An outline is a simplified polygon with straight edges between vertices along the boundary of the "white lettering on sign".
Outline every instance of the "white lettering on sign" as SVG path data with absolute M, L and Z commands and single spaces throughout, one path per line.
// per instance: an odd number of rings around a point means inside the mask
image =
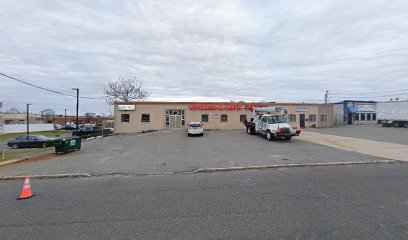
M 306 107 L 298 107 L 300 108 L 296 108 L 295 111 L 298 112 L 309 112 L 309 109 Z
M 375 105 L 371 104 L 357 104 L 356 107 L 357 112 L 374 112 L 375 110 Z
M 218 121 L 219 117 L 219 114 L 215 114 L 214 113 L 210 114 L 209 118 L 210 116 L 210 121 L 213 122 L 214 122 Z
M 118 110 L 121 111 L 131 111 L 135 110 L 135 107 L 137 106 L 133 105 L 118 105 Z
M 75 146 L 76 144 L 76 139 L 72 139 L 71 141 L 70 139 L 70 146 Z

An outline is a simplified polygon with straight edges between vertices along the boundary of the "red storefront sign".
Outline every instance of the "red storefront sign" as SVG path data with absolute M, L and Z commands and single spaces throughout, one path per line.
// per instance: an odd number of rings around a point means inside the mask
M 190 105 L 189 108 L 191 110 L 231 110 L 250 110 L 252 111 L 254 107 L 269 107 L 267 106 L 263 106 L 245 105 L 246 106 L 238 105 L 224 105 L 226 106 L 220 105 Z

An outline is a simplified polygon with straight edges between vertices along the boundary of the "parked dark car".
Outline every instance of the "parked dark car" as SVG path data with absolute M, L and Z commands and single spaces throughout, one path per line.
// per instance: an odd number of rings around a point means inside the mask
M 90 126 L 89 127 L 85 127 L 81 128 L 77 131 L 73 131 L 72 134 L 74 136 L 79 136 L 95 134 L 102 134 L 102 128 L 98 127 L 94 127 Z
M 75 130 L 76 129 L 76 125 L 74 124 L 69 124 L 62 126 L 62 129 L 65 130 Z
M 28 136 L 22 136 L 15 138 L 17 139 L 12 140 L 7 143 L 8 146 L 14 149 L 21 148 L 37 148 L 41 147 L 44 148 L 50 146 L 52 146 L 54 142 L 57 139 L 53 138 L 49 138 L 41 135 L 30 135 Z

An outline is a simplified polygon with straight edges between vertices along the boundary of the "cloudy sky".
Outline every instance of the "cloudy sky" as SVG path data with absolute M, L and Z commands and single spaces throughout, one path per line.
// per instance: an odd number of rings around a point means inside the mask
M 81 112 L 108 113 L 108 108 L 103 99 L 103 89 L 108 81 L 114 81 L 120 76 L 129 77 L 136 76 L 151 93 L 150 101 L 169 100 L 215 101 L 226 100 L 304 102 L 322 102 L 326 89 L 331 92 L 331 102 L 344 98 L 386 100 L 393 97 L 408 98 L 408 1 L 345 0 L 293 1 L 253 1 L 222 0 L 160 1 L 143 0 L 133 1 L 52 1 L 42 0 L 12 1 L 0 1 L 0 72 L 34 84 L 70 94 L 75 94 L 71 87 L 79 87 L 83 96 L 96 98 L 81 100 Z M 75 99 L 43 91 L 0 76 L 0 96 L 5 108 L 16 107 L 23 109 L 26 103 L 32 103 L 32 109 L 37 112 L 45 108 L 52 108 L 61 114 L 66 107 L 69 113 L 74 114 Z

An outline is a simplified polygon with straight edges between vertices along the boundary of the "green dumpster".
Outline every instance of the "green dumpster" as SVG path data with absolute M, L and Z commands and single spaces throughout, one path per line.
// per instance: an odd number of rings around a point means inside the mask
M 58 154 L 64 154 L 73 151 L 79 151 L 81 147 L 81 138 L 77 137 L 68 137 L 70 138 L 66 138 L 60 139 L 55 141 L 54 145 L 55 149 L 55 152 Z

